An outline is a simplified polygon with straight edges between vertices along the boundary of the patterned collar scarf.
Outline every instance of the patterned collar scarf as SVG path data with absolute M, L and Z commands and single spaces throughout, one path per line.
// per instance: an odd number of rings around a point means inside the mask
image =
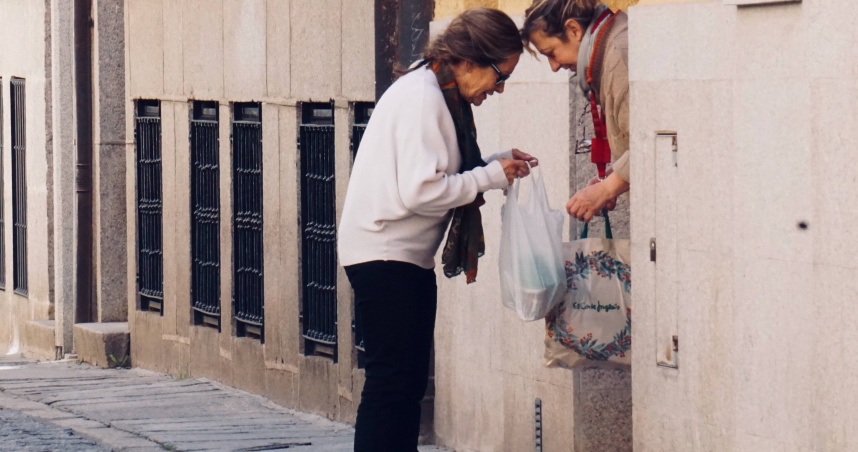
M 444 273 L 450 279 L 464 271 L 468 284 L 476 281 L 478 258 L 484 254 L 485 245 L 480 208 L 485 203 L 483 194 L 479 193 L 472 203 L 454 209 L 450 226 L 442 255 L 442 262 Z M 475 124 L 470 104 L 460 94 L 450 65 L 442 62 L 432 62 L 430 68 L 435 74 L 454 123 L 461 159 L 459 174 L 484 165 L 477 142 Z
M 591 88 L 587 75 L 592 56 L 595 50 L 597 37 L 601 34 L 603 29 L 607 26 L 610 21 L 605 19 L 613 13 L 603 4 L 595 10 L 589 25 L 585 31 L 579 46 L 579 52 L 577 58 L 577 71 L 579 86 L 585 95 L 589 95 Z

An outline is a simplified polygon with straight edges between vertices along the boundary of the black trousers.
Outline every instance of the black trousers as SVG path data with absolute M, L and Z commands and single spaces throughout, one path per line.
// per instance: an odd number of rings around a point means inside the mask
M 365 346 L 365 383 L 358 408 L 354 451 L 359 452 L 416 452 L 420 421 L 420 402 L 426 393 L 437 302 L 437 288 L 434 272 L 409 263 L 390 261 L 373 261 L 344 268 L 355 292 L 356 320 L 361 325 Z

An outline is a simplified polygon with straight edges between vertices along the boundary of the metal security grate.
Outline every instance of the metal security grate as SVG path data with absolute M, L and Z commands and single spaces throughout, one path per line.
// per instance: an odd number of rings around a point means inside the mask
M 219 138 L 218 103 L 194 101 L 190 126 L 191 176 L 191 201 L 192 205 L 191 232 L 192 280 L 191 289 L 191 297 L 195 324 L 211 326 L 220 329 L 220 213 L 219 190 Z
M 370 102 L 357 102 L 353 104 L 353 121 L 352 134 L 350 146 L 353 162 L 355 158 L 370 118 L 374 109 L 374 103 Z M 364 368 L 365 364 L 365 347 L 360 319 L 356 309 L 355 310 L 353 305 L 354 318 L 352 322 L 352 330 L 354 334 L 354 345 L 357 351 L 357 364 L 358 368 Z
M 137 104 L 135 138 L 137 161 L 137 192 L 138 282 L 138 295 L 141 310 L 163 312 L 163 257 L 162 216 L 162 181 L 160 100 L 138 100 Z
M 354 122 L 352 130 L 352 137 L 350 145 L 353 161 L 356 157 L 360 143 L 362 139 L 370 118 L 374 109 L 374 103 L 370 102 L 357 102 L 353 104 Z
M 303 294 L 302 319 L 306 355 L 317 354 L 331 356 L 336 363 L 337 355 L 336 351 L 337 337 L 336 254 L 335 155 L 333 104 L 303 103 L 299 142 L 301 165 L 302 268 Z
M 0 289 L 5 289 L 6 282 L 5 273 L 6 275 L 5 256 L 6 252 L 5 245 L 4 198 L 3 161 L 4 159 L 0 158 Z M 4 118 L 3 111 L 3 101 L 2 78 L 0 78 L 0 157 L 4 156 L 4 146 L 3 123 Z
M 264 340 L 263 255 L 262 167 L 262 140 L 261 107 L 259 103 L 234 103 L 233 108 L 233 122 L 232 127 L 234 228 L 233 243 L 234 269 L 234 309 L 238 335 L 255 337 Z
M 25 80 L 20 78 L 12 78 L 11 82 L 12 156 L 12 190 L 13 212 L 13 248 L 14 266 L 13 283 L 15 292 L 25 296 L 28 292 L 27 255 L 27 190 L 26 167 L 26 111 Z

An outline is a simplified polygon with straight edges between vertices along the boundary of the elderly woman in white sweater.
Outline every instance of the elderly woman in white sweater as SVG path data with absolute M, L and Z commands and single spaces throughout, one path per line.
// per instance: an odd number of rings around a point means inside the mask
M 504 12 L 482 8 L 462 12 L 428 48 L 423 58 L 385 92 L 378 103 L 360 144 L 349 185 L 339 229 L 338 253 L 355 293 L 357 320 L 362 327 L 366 352 L 366 379 L 356 422 L 355 451 L 415 451 L 419 432 L 420 402 L 426 390 L 437 300 L 434 257 L 449 226 L 441 261 L 448 278 L 464 272 L 469 283 L 476 279 L 477 259 L 485 249 L 479 209 L 484 191 L 507 188 L 516 177 L 525 177 L 536 159 L 516 149 L 483 159 L 477 144 L 471 104 L 478 106 L 490 95 L 502 92 L 524 49 L 515 23 Z

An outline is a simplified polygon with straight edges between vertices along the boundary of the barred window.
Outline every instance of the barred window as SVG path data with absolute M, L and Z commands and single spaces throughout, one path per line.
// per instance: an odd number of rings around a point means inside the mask
M 336 227 L 336 207 L 334 171 L 335 165 L 335 148 L 333 103 L 303 103 L 301 107 L 301 118 L 299 142 L 301 170 L 302 273 L 303 290 L 302 317 L 305 355 L 326 355 L 337 361 Z
M 356 102 L 352 104 L 353 118 L 353 123 L 351 140 L 350 145 L 353 162 L 356 157 L 360 144 L 372 113 L 374 109 L 374 103 L 370 102 Z M 360 319 L 357 310 L 353 308 L 354 317 L 352 323 L 354 346 L 357 351 L 357 368 L 364 368 L 365 364 L 365 347 Z
M 163 315 L 163 257 L 162 216 L 162 166 L 160 100 L 138 100 L 136 111 L 135 141 L 137 165 L 137 234 L 138 254 L 137 269 L 139 308 L 145 311 L 157 311 Z
M 3 106 L 3 101 L 2 78 L 0 78 L 0 290 L 5 289 L 6 278 L 5 255 L 6 251 L 5 246 L 4 193 L 3 159 L 4 151 L 4 137 L 2 124 L 4 123 Z
M 218 103 L 194 101 L 190 126 L 191 180 L 191 247 L 192 269 L 191 296 L 195 325 L 206 325 L 220 329 L 220 213 L 219 190 L 219 126 Z
M 234 103 L 233 108 L 232 137 L 233 169 L 233 208 L 234 310 L 237 336 L 255 337 L 264 342 L 263 252 L 262 169 L 262 138 L 261 107 L 260 103 Z
M 11 137 L 12 143 L 12 190 L 13 212 L 13 252 L 14 262 L 13 283 L 15 292 L 24 295 L 28 294 L 27 253 L 27 190 L 26 167 L 26 113 L 25 80 L 20 78 L 11 78 L 11 107 L 12 129 Z
M 350 146 L 352 154 L 352 159 L 356 158 L 360 143 L 362 139 L 370 118 L 374 109 L 374 103 L 370 102 L 356 102 L 352 104 L 353 116 L 353 121 L 352 134 Z

